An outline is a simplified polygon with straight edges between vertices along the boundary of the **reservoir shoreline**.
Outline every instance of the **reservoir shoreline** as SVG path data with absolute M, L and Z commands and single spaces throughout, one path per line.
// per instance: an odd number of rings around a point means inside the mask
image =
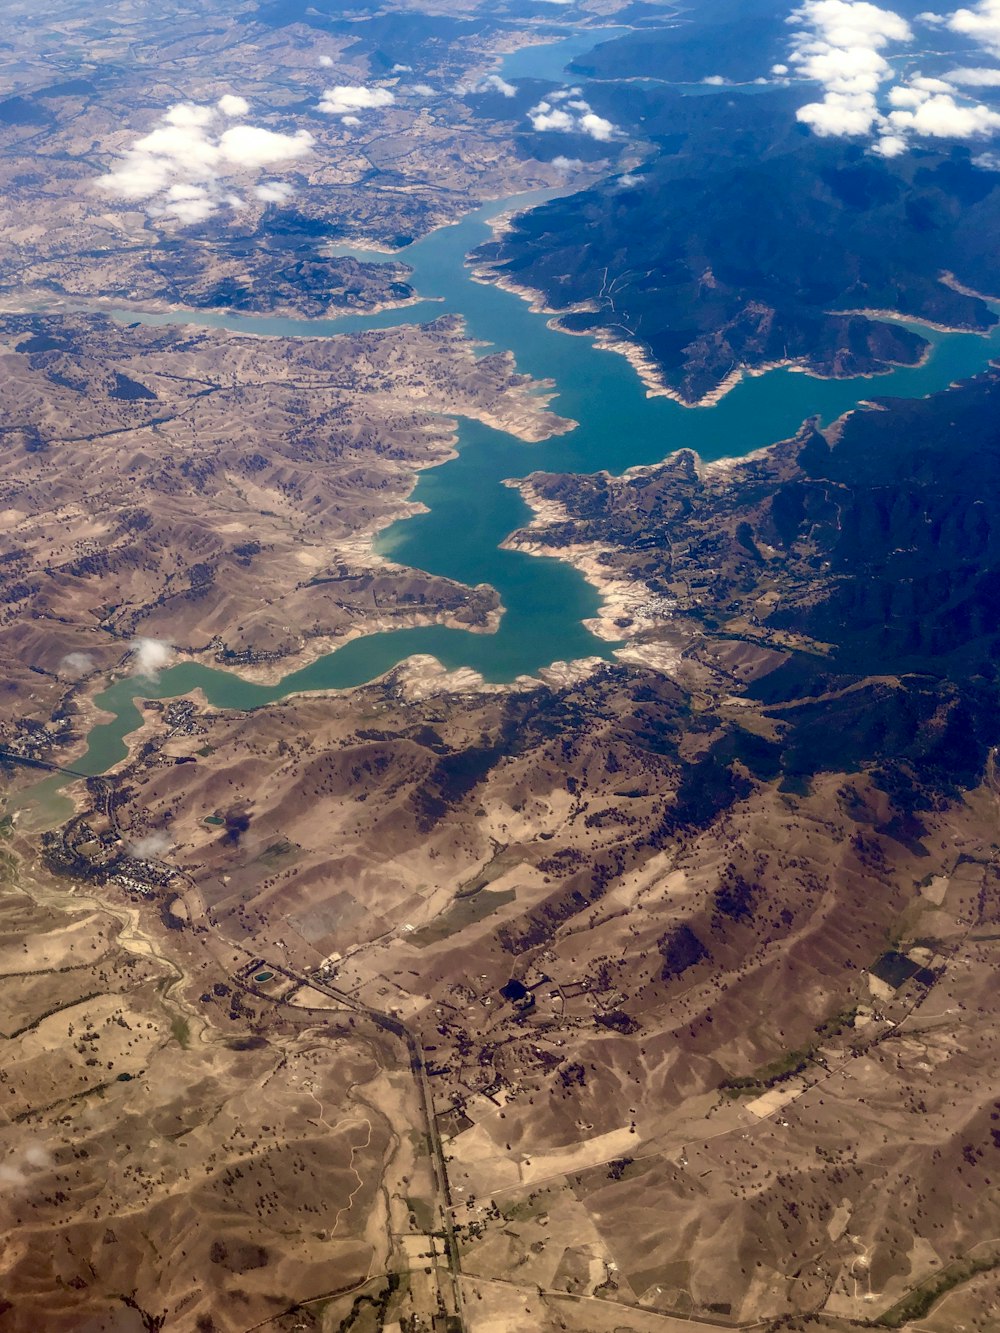
M 581 570 L 554 555 L 537 553 L 506 542 L 513 532 L 531 525 L 533 514 L 513 481 L 535 471 L 615 473 L 657 463 L 679 449 L 691 449 L 705 462 L 744 456 L 790 436 L 811 416 L 826 424 L 876 396 L 914 397 L 933 393 L 982 370 L 1000 351 L 1000 331 L 944 334 L 920 324 L 931 347 L 921 365 L 849 380 L 822 380 L 793 366 L 743 376 L 713 406 L 690 407 L 664 395 L 650 396 L 632 357 L 612 356 L 593 338 L 568 335 L 522 294 L 488 282 L 467 263 L 467 255 L 489 237 L 495 217 L 532 207 L 559 191 L 541 190 L 485 205 L 450 227 L 439 228 L 395 255 L 411 266 L 419 301 L 406 307 L 322 320 L 230 316 L 202 311 L 169 313 L 116 310 L 113 316 L 122 323 L 193 324 L 264 336 L 327 337 L 411 324 L 443 315 L 459 315 L 479 354 L 512 351 L 518 372 L 546 385 L 547 409 L 577 425 L 563 433 L 532 443 L 481 422 L 460 418 L 453 457 L 418 474 L 404 516 L 374 536 L 374 556 L 473 586 L 486 583 L 497 589 L 504 612 L 493 634 L 432 624 L 363 634 L 275 680 L 260 681 L 188 660 L 166 669 L 157 682 L 120 678 L 92 700 L 112 720 L 91 727 L 86 750 L 73 766 L 96 776 L 122 761 L 128 753 L 124 738 L 142 723 L 134 698 L 171 698 L 201 689 L 209 706 L 250 710 L 295 694 L 351 689 L 383 676 L 411 658 L 435 658 L 445 672 L 473 673 L 487 685 L 507 685 L 563 663 L 613 660 L 622 644 L 607 638 L 608 612 L 602 592 Z M 62 783 L 52 778 L 29 791 L 51 797 Z

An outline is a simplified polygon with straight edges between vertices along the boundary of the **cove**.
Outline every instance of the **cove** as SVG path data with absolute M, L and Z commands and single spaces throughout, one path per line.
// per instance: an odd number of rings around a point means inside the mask
M 302 691 L 343 690 L 375 679 L 414 654 L 433 654 L 446 668 L 473 667 L 489 682 L 505 683 L 561 660 L 612 656 L 615 646 L 590 634 L 582 622 L 598 610 L 598 593 L 566 562 L 498 549 L 505 537 L 531 517 L 518 492 L 502 482 L 535 470 L 618 473 L 632 466 L 655 463 L 679 448 L 692 448 L 705 460 L 742 455 L 791 435 L 809 415 L 828 423 L 871 395 L 921 396 L 980 371 L 1000 349 L 1000 334 L 943 334 L 921 327 L 932 348 L 925 364 L 870 379 L 822 380 L 787 369 L 745 379 L 712 408 L 688 408 L 666 398 L 650 398 L 626 358 L 595 346 L 589 339 L 556 331 L 520 297 L 474 279 L 465 256 L 490 234 L 489 221 L 501 213 L 531 207 L 555 193 L 541 190 L 484 206 L 454 225 L 438 229 L 398 253 L 413 270 L 412 283 L 423 299 L 419 304 L 372 315 L 323 320 L 252 317 L 201 311 L 143 314 L 121 310 L 113 313 L 121 323 L 192 324 L 266 336 L 323 337 L 402 325 L 448 313 L 463 316 L 469 334 L 487 350 L 510 349 L 520 371 L 556 384 L 553 410 L 580 423 L 574 431 L 540 444 L 529 444 L 473 421 L 460 421 L 457 457 L 419 475 L 413 496 L 428 512 L 392 524 L 378 538 L 375 549 L 399 562 L 468 584 L 488 582 L 498 590 L 505 608 L 497 634 L 481 634 L 435 626 L 377 633 L 358 638 L 271 686 L 253 684 L 228 671 L 186 661 L 168 670 L 155 682 L 125 676 L 94 699 L 114 719 L 91 729 L 86 752 L 72 767 L 85 774 L 102 773 L 127 755 L 124 737 L 141 723 L 134 699 L 175 697 L 199 687 L 213 706 L 249 710 Z M 56 816 L 53 800 L 66 778 L 53 778 L 25 792 L 19 802 Z
M 556 24 L 549 24 L 552 41 L 522 47 L 504 57 L 499 70 L 500 76 L 509 81 L 527 78 L 558 81 L 568 76 L 580 82 L 581 75 L 570 75 L 567 66 L 577 57 L 588 53 L 597 46 L 627 35 L 633 30 L 628 25 L 602 28 L 577 28 L 567 33 Z M 664 13 L 664 19 L 670 18 L 669 13 Z

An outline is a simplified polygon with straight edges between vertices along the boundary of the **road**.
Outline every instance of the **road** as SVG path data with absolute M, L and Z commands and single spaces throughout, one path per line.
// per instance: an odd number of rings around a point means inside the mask
M 29 757 L 0 747 L 0 762 L 7 762 L 22 766 L 56 773 L 60 773 L 79 778 L 86 778 L 91 775 L 44 760 Z
M 461 1279 L 461 1259 L 452 1219 L 452 1200 L 445 1156 L 437 1125 L 421 1041 L 397 1017 L 370 1007 L 352 995 L 312 975 L 300 975 L 284 965 L 266 962 L 267 969 L 292 981 L 319 991 L 329 996 L 345 1007 L 366 1017 L 380 1028 L 401 1039 L 406 1044 L 411 1071 L 417 1084 L 422 1116 L 430 1148 L 440 1213 L 442 1217 L 455 1310 L 463 1333 L 466 1328 Z

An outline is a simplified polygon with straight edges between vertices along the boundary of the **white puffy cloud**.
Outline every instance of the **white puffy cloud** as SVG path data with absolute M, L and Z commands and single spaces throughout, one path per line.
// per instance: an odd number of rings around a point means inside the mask
M 891 42 L 907 42 L 913 37 L 908 23 L 893 12 L 861 0 L 808 0 L 791 13 L 788 21 L 796 30 L 788 63 L 800 76 L 820 82 L 824 89 L 823 101 L 810 103 L 798 109 L 797 118 L 822 136 L 868 135 L 879 119 L 875 93 L 892 72 L 881 51 Z
M 944 79 L 933 77 L 924 77 L 916 74 L 909 79 L 909 86 L 926 93 L 951 93 L 955 91 L 952 85 Z
M 925 100 L 928 95 L 921 90 L 906 86 L 897 86 L 890 89 L 888 96 L 889 104 L 895 108 L 915 107 Z
M 214 168 L 219 158 L 218 144 L 206 134 L 204 125 L 193 122 L 189 124 L 170 124 L 154 130 L 136 141 L 132 151 L 151 158 L 169 171 L 174 165 L 182 160 L 195 169 Z
M 936 94 L 923 99 L 914 109 L 894 110 L 887 117 L 895 131 L 908 131 L 922 137 L 953 138 L 967 138 L 980 137 L 1000 131 L 1000 113 L 982 105 L 959 105 L 950 94 Z
M 810 55 L 800 66 L 800 71 L 808 77 L 821 83 L 827 91 L 845 96 L 873 94 L 889 73 L 889 66 L 883 56 L 873 48 L 856 47 L 830 50 Z
M 70 680 L 79 680 L 92 672 L 96 665 L 94 658 L 89 653 L 77 651 L 66 654 L 61 660 L 57 669 L 59 674 Z
M 528 111 L 528 116 L 533 129 L 539 132 L 571 132 L 582 133 L 599 141 L 605 142 L 611 139 L 616 131 L 612 122 L 594 112 L 588 103 L 579 97 L 579 88 L 553 94 L 546 100 L 542 100 Z M 552 105 L 558 101 L 564 104 L 559 106 Z
M 294 195 L 294 189 L 290 183 L 281 181 L 266 181 L 256 187 L 254 191 L 255 197 L 263 202 L 276 203 L 280 204 L 288 202 Z
M 168 665 L 173 654 L 172 645 L 165 641 L 143 637 L 132 640 L 130 647 L 131 657 L 129 669 L 131 675 L 154 681 L 158 679 L 160 671 Z
M 540 132 L 549 131 L 572 131 L 576 126 L 576 119 L 567 112 L 557 108 L 553 108 L 549 102 L 543 100 L 528 112 L 533 129 Z
M 134 840 L 129 845 L 129 854 L 141 859 L 159 859 L 173 848 L 173 841 L 169 833 L 164 830 L 156 830 Z
M 960 8 L 944 19 L 946 26 L 954 32 L 973 38 L 976 42 L 995 55 L 1000 55 L 1000 0 L 983 0 L 973 8 Z
M 336 115 L 351 114 L 360 110 L 381 109 L 393 104 L 395 100 L 394 92 L 384 88 L 370 88 L 360 85 L 337 85 L 323 91 L 317 109 L 325 114 Z
M 359 127 L 362 123 L 361 119 L 355 115 L 346 115 L 341 118 L 341 123 L 345 126 L 352 128 Z
M 192 184 L 175 184 L 165 191 L 162 215 L 175 218 L 185 224 L 192 224 L 205 220 L 215 211 L 217 204 L 208 187 Z
M 165 124 L 179 127 L 208 126 L 212 121 L 215 115 L 213 108 L 193 103 L 178 103 L 170 107 L 162 118 Z
M 799 76 L 819 82 L 825 90 L 822 101 L 807 104 L 798 110 L 798 119 L 820 135 L 861 135 L 869 133 L 877 120 L 876 92 L 891 70 L 881 51 L 892 41 L 905 42 L 913 36 L 909 25 L 896 14 L 862 0 L 807 0 L 789 15 L 789 24 L 796 28 L 788 63 Z
M 875 99 L 871 94 L 857 95 L 848 95 L 837 93 L 828 93 L 821 102 L 808 104 L 797 111 L 798 120 L 807 125 L 819 136 L 861 136 L 871 132 L 879 118 Z
M 29 1143 L 26 1148 L 13 1148 L 0 1164 L 0 1196 L 5 1196 L 11 1193 L 31 1186 L 33 1172 L 51 1167 L 54 1162 L 49 1152 L 40 1145 Z
M 591 137 L 599 141 L 607 141 L 612 138 L 615 128 L 613 123 L 595 113 L 589 111 L 581 116 L 579 124 L 581 129 Z
M 882 157 L 889 158 L 899 156 L 908 150 L 908 144 L 905 138 L 894 134 L 884 134 L 873 144 L 873 151 Z
M 959 85 L 977 87 L 1000 87 L 1000 68 L 980 67 L 960 67 L 947 72 L 946 77 L 950 83 Z
M 298 130 L 293 136 L 271 131 L 265 128 L 244 124 L 227 129 L 220 137 L 218 147 L 221 158 L 236 168 L 254 170 L 264 166 L 270 166 L 302 156 L 310 150 L 315 140 L 308 131 Z
M 425 83 L 418 83 L 412 85 L 409 90 L 413 93 L 420 96 L 432 96 L 436 95 L 437 91 L 433 86 Z
M 818 81 L 824 89 L 823 99 L 798 108 L 797 118 L 820 136 L 874 137 L 873 151 L 884 157 L 900 156 L 913 138 L 970 138 L 988 136 L 1000 129 L 1000 116 L 988 107 L 964 102 L 955 85 L 963 81 L 924 76 L 918 72 L 898 81 L 885 53 L 887 48 L 912 41 L 913 32 L 906 20 L 893 12 L 862 0 L 805 0 L 788 19 L 795 31 L 788 63 L 801 76 Z M 1000 0 L 985 0 L 973 10 L 959 10 L 950 15 L 923 14 L 919 19 L 976 36 L 987 47 L 994 38 L 1000 43 Z M 954 76 L 971 75 L 964 80 L 969 86 L 1000 85 L 1000 71 L 978 70 L 955 70 Z
M 703 84 L 711 86 L 724 86 L 729 82 L 723 75 L 709 75 L 702 79 Z
M 328 68 L 332 68 L 334 65 L 334 59 L 328 55 L 324 54 L 319 56 L 318 62 L 321 67 Z
M 167 187 L 172 173 L 172 162 L 165 156 L 159 156 L 154 152 L 134 148 L 125 152 L 111 171 L 96 181 L 98 188 L 121 198 L 132 200 L 148 199 Z
M 251 108 L 249 102 L 241 96 L 230 94 L 224 94 L 218 101 L 217 105 L 220 111 L 227 116 L 234 117 L 246 116 Z
M 909 24 L 900 15 L 864 0 L 805 0 L 787 20 L 794 26 L 805 26 L 809 31 L 809 42 L 816 47 L 838 49 L 870 48 L 880 49 L 891 41 L 908 41 L 912 35 Z
M 515 97 L 517 87 L 496 74 L 490 74 L 480 81 L 479 91 L 497 91 L 507 98 Z
M 454 93 L 459 97 L 471 94 L 479 94 L 493 92 L 499 93 L 508 98 L 512 98 L 516 95 L 517 89 L 515 85 L 507 81 L 497 74 L 490 74 L 470 82 L 461 82 L 455 86 Z
M 263 169 L 299 159 L 310 152 L 315 140 L 304 128 L 288 135 L 245 123 L 230 125 L 219 133 L 217 127 L 221 115 L 233 120 L 248 106 L 244 98 L 226 94 L 216 108 L 183 102 L 170 107 L 153 130 L 136 140 L 95 185 L 111 196 L 145 202 L 147 213 L 187 224 L 202 222 L 223 206 L 242 207 L 242 201 L 226 184 L 226 178 L 235 175 L 254 175 Z
M 883 146 L 877 149 L 883 155 L 897 155 L 903 150 L 897 146 L 912 137 L 962 139 L 982 138 L 1000 132 L 1000 113 L 982 104 L 957 100 L 955 86 L 943 79 L 915 76 L 907 82 L 890 89 L 888 99 L 890 110 L 881 122 L 884 137 L 891 147 L 888 154 Z

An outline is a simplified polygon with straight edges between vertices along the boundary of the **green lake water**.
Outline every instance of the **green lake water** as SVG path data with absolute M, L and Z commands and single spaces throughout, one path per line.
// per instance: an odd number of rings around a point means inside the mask
M 457 457 L 420 474 L 413 495 L 429 512 L 394 523 L 380 536 L 376 549 L 399 562 L 468 584 L 489 583 L 498 590 L 505 608 L 497 634 L 481 634 L 435 626 L 371 634 L 353 641 L 269 687 L 245 681 L 236 673 L 186 661 L 165 671 L 156 683 L 128 676 L 115 681 L 94 701 L 115 718 L 90 730 L 88 749 L 73 767 L 89 775 L 103 772 L 126 756 L 125 736 L 141 721 L 134 698 L 166 698 L 201 688 L 213 706 L 250 710 L 299 691 L 346 689 L 376 678 L 413 654 L 432 654 L 448 668 L 472 667 L 489 682 L 507 682 L 557 661 L 612 654 L 615 646 L 594 637 L 581 623 L 598 611 L 598 595 L 568 563 L 498 549 L 504 538 L 531 518 L 518 492 L 501 483 L 533 471 L 614 472 L 659 461 L 676 449 L 692 448 L 705 460 L 741 455 L 791 435 L 809 415 L 828 423 L 870 395 L 920 396 L 981 370 L 1000 350 L 1000 335 L 940 334 L 921 328 L 933 349 L 925 365 L 870 379 L 825 381 L 784 369 L 744 380 L 713 408 L 686 408 L 666 398 L 649 398 L 630 364 L 620 355 L 597 349 L 588 339 L 556 332 L 520 298 L 472 278 L 464 256 L 489 236 L 488 220 L 511 207 L 529 207 L 550 195 L 540 192 L 486 205 L 453 226 L 439 229 L 398 254 L 413 270 L 412 283 L 424 301 L 400 310 L 325 320 L 302 320 L 196 312 L 138 315 L 133 311 L 115 312 L 118 320 L 156 325 L 184 323 L 273 336 L 323 337 L 402 325 L 452 313 L 463 316 L 470 336 L 486 344 L 483 350 L 510 349 L 520 371 L 556 383 L 553 410 L 580 423 L 571 433 L 532 445 L 473 421 L 461 420 Z M 31 804 L 50 818 L 67 813 L 56 794 L 64 779 L 52 778 L 31 789 Z

